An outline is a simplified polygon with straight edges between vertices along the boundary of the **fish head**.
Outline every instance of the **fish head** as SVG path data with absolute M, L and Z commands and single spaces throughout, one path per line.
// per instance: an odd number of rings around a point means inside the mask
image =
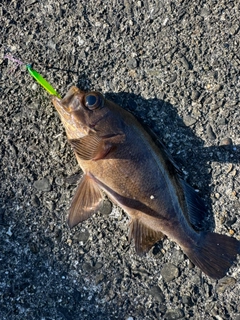
M 85 92 L 74 86 L 73 88 L 72 86 L 63 99 L 61 99 L 55 96 L 51 99 L 54 105 L 60 116 L 62 122 L 65 128 L 67 135 L 68 139 L 76 139 L 81 138 L 89 134 L 98 132 L 102 136 L 106 135 L 110 133 L 114 130 L 116 130 L 116 118 L 114 121 L 113 109 L 118 108 L 118 106 L 114 106 L 111 102 L 105 99 L 101 93 L 93 91 L 91 92 Z

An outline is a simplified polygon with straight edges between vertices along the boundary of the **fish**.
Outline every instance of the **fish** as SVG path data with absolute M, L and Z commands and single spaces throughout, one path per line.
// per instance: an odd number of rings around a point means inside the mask
M 200 268 L 205 274 L 214 279 L 219 279 L 225 276 L 227 272 L 240 252 L 240 241 L 233 237 L 203 230 L 199 227 L 206 213 L 206 209 L 203 201 L 192 187 L 186 183 L 179 173 L 179 169 L 163 145 L 157 142 L 132 114 L 113 102 L 104 98 L 101 93 L 94 91 L 85 92 L 73 85 L 63 99 L 53 96 L 52 102 L 59 115 L 66 132 L 68 141 L 72 148 L 83 173 L 70 206 L 68 218 L 68 224 L 71 229 L 86 220 L 99 210 L 103 201 L 103 195 L 106 194 L 112 202 L 118 205 L 126 212 L 130 219 L 129 228 L 129 240 L 134 240 L 135 249 L 137 254 L 144 255 L 159 241 L 166 237 L 178 244 L 193 264 Z

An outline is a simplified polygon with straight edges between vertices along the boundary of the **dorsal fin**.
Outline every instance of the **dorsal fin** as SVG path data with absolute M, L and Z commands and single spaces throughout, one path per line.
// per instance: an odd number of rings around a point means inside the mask
M 195 190 L 184 181 L 184 180 L 180 179 L 180 182 L 183 189 L 184 195 L 184 205 L 185 207 L 184 214 L 186 210 L 186 213 L 187 217 L 190 223 L 195 230 L 200 230 L 204 229 L 204 227 L 203 222 L 207 215 L 207 210 L 203 200 L 199 197 Z

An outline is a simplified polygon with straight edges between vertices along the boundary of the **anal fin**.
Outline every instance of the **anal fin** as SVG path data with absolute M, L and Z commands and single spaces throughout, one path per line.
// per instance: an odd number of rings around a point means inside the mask
M 73 199 L 71 205 L 68 218 L 68 224 L 70 228 L 74 227 L 79 223 L 87 219 L 94 213 L 99 209 L 102 203 L 102 193 L 98 185 L 89 174 L 85 174 L 80 181 Z
M 131 223 L 130 221 L 129 239 L 130 241 L 133 237 L 135 244 L 135 248 L 136 252 L 138 255 L 142 255 L 148 252 L 154 244 L 160 240 L 165 236 L 162 232 L 153 230 L 147 226 L 138 219 L 132 219 Z

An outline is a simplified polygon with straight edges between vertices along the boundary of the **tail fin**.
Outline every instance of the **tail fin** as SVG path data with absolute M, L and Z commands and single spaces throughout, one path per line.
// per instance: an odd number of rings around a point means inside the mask
M 186 250 L 186 253 L 191 261 L 196 265 L 206 274 L 210 277 L 215 279 L 219 279 L 223 277 L 226 273 L 232 264 L 236 257 L 240 252 L 240 241 L 234 238 L 219 234 L 215 233 L 202 233 L 201 241 L 199 242 L 199 246 Z

